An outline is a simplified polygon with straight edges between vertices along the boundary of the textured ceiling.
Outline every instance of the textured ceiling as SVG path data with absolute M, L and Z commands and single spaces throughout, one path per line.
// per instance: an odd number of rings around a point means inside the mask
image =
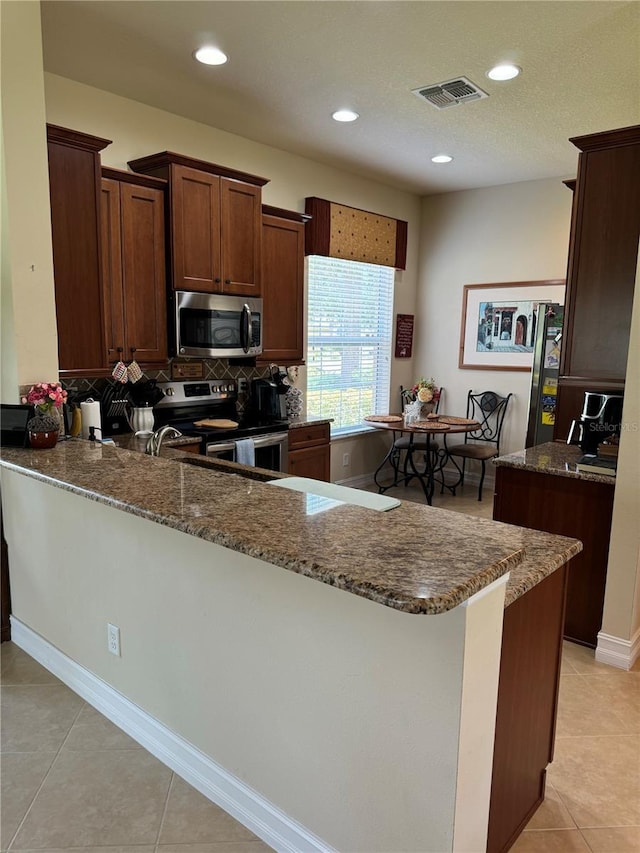
M 234 0 L 227 2 L 172 0 L 65 2 L 47 0 L 41 4 L 45 70 L 238 134 L 414 192 L 426 194 L 574 174 L 577 154 L 568 137 L 639 123 L 640 119 L 640 2 L 537 2 L 429 2 L 387 2 L 311 0 Z M 490 98 L 439 111 L 411 93 L 411 89 L 464 75 L 490 94 Z M 193 61 L 192 51 L 203 43 L 215 43 L 230 56 L 227 65 L 207 68 Z M 513 60 L 525 70 L 518 79 L 500 84 L 486 78 L 486 70 L 500 60 Z M 348 105 L 362 116 L 354 124 L 339 124 L 330 119 L 333 110 Z M 455 156 L 448 166 L 432 165 L 429 157 L 442 151 Z

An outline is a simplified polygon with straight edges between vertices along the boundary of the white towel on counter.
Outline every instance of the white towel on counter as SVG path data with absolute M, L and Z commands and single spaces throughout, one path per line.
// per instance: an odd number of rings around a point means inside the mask
M 253 439 L 249 438 L 235 441 L 235 462 L 248 466 L 255 466 L 255 447 Z

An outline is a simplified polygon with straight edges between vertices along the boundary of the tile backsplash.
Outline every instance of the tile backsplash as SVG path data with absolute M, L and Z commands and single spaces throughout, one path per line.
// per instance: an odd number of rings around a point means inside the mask
M 269 376 L 269 365 L 245 365 L 239 366 L 225 359 L 192 359 L 182 358 L 181 363 L 197 362 L 204 365 L 204 380 L 236 380 L 245 379 L 249 381 L 258 378 L 265 378 Z M 94 394 L 99 398 L 107 383 L 114 380 L 102 378 L 79 378 L 75 377 L 70 379 L 61 379 L 62 384 L 71 397 L 78 395 Z M 155 379 L 160 382 L 171 381 L 171 364 L 165 369 L 161 370 L 145 369 L 142 376 L 147 379 Z M 246 395 L 240 395 L 238 399 L 238 408 L 242 411 L 246 403 Z M 25 391 L 20 393 L 28 392 L 29 385 Z M 198 379 L 184 381 L 198 381 Z

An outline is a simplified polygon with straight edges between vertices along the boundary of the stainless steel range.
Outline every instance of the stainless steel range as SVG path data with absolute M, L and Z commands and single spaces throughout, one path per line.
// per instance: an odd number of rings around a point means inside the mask
M 157 383 L 165 396 L 154 406 L 155 428 L 171 424 L 184 435 L 201 437 L 200 453 L 280 472 L 287 472 L 288 458 L 288 422 L 284 420 L 272 420 L 253 413 L 246 417 L 239 417 L 237 405 L 237 386 L 234 381 L 224 380 Z M 219 426 L 209 423 L 198 425 L 200 421 L 218 422 Z

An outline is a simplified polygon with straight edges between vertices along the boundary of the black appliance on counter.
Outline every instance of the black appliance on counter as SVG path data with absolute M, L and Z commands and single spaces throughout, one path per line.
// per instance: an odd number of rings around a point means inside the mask
M 578 444 L 585 455 L 596 455 L 599 444 L 607 439 L 620 434 L 622 418 L 623 395 L 593 392 L 585 392 L 583 410 L 579 418 L 572 422 L 566 444 Z
M 283 390 L 280 389 L 276 381 L 268 379 L 257 379 L 252 381 L 248 408 L 252 417 L 259 421 L 269 422 L 275 420 L 284 420 L 286 416 L 285 395 L 287 388 L 282 386 Z
M 212 380 L 193 382 L 175 382 L 157 383 L 165 395 L 154 407 L 155 428 L 170 424 L 186 436 L 200 437 L 200 454 L 237 462 L 240 449 L 236 443 L 251 439 L 255 466 L 279 472 L 286 472 L 288 463 L 288 422 L 282 418 L 268 416 L 263 413 L 259 418 L 250 408 L 244 416 L 237 413 L 237 384 L 231 380 Z M 195 422 L 204 420 L 227 421 L 238 423 L 235 427 L 227 425 L 218 426 L 208 425 L 196 426 Z

